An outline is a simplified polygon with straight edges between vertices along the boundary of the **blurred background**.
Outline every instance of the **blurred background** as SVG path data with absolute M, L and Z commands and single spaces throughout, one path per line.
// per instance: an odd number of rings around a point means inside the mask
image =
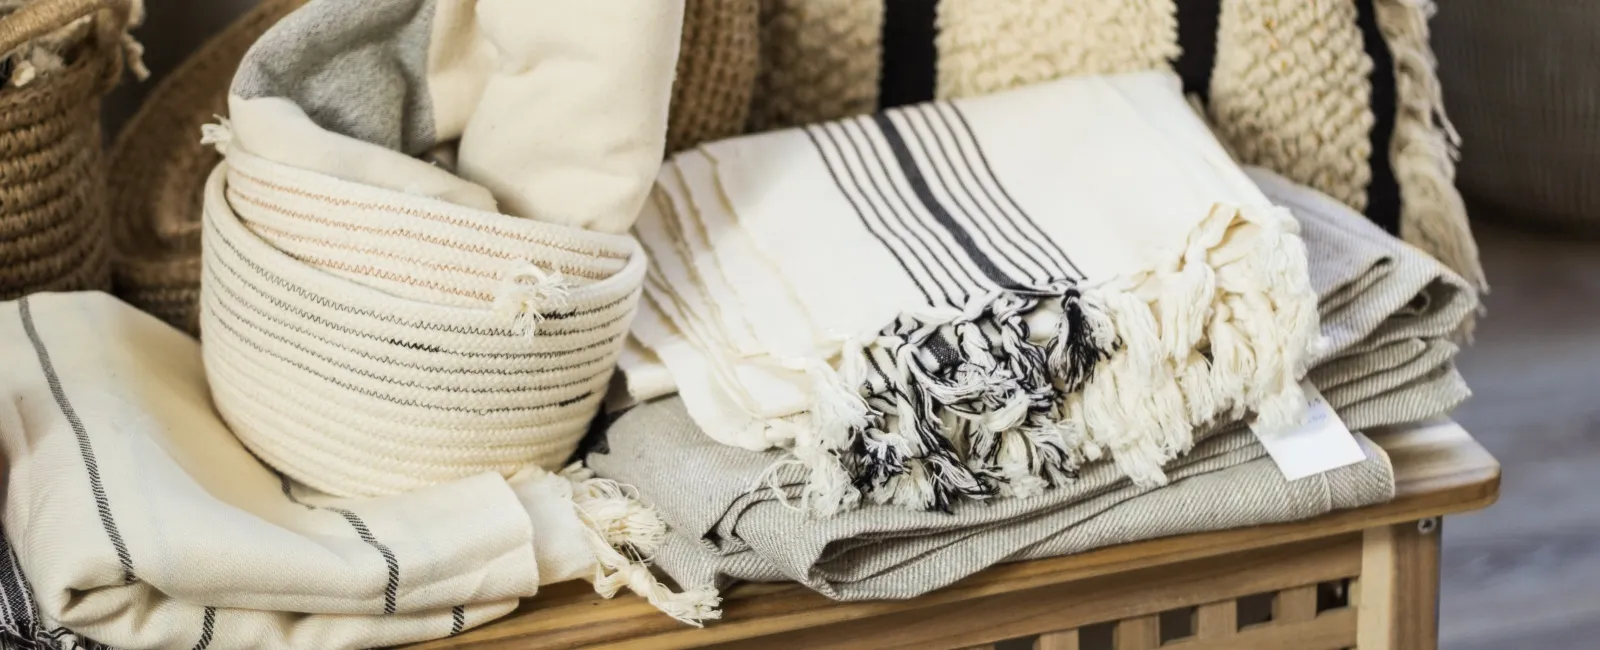
M 1600 351 L 1600 117 L 1600 4 L 1587 0 L 1448 0 L 1433 21 L 1433 45 L 1438 56 L 1447 110 L 1464 139 L 1457 183 L 1466 196 L 1492 290 L 1472 348 L 1463 355 L 1459 365 L 1477 394 L 1456 416 L 1503 464 L 1502 497 L 1497 505 L 1481 513 L 1450 518 L 1445 527 L 1440 639 L 1445 650 L 1585 650 L 1600 647 Z M 106 103 L 108 129 L 114 132 L 156 81 L 208 37 L 255 3 L 251 0 L 150 0 L 152 19 L 137 34 L 147 48 L 145 60 L 157 77 L 143 84 L 123 84 Z

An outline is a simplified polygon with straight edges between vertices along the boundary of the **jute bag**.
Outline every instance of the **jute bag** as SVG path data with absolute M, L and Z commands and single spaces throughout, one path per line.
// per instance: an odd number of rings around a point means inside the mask
M 199 334 L 200 231 L 201 199 L 207 175 L 221 158 L 213 149 L 196 144 L 201 126 L 225 113 L 228 84 L 251 42 L 306 0 L 264 0 L 232 25 L 206 43 L 151 92 L 141 110 L 129 120 L 112 147 L 108 191 L 113 207 L 112 228 L 114 292 L 124 300 L 192 334 Z M 747 117 L 758 66 L 758 0 L 687 0 L 668 129 L 668 149 L 673 151 L 740 133 Z
M 60 51 L 63 67 L 42 72 L 22 86 L 0 88 L 0 301 L 36 292 L 109 288 L 108 242 L 105 220 L 104 174 L 99 119 L 101 96 L 118 80 L 124 65 L 123 36 L 133 11 L 130 0 L 49 0 L 29 4 L 0 18 L 0 53 L 6 53 L 66 28 L 83 18 L 89 22 L 83 40 Z

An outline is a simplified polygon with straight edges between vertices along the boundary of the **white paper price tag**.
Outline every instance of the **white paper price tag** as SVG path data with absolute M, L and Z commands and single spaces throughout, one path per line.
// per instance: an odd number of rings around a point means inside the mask
M 1333 409 L 1313 386 L 1306 382 L 1303 386 L 1308 400 L 1307 420 L 1300 426 L 1277 432 L 1253 431 L 1286 478 L 1291 481 L 1361 462 L 1366 458 L 1358 442 Z

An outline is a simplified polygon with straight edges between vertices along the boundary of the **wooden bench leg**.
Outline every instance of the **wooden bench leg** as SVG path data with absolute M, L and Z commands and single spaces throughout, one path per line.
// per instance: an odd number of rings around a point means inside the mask
M 1436 650 L 1438 642 L 1439 553 L 1441 532 L 1438 518 L 1371 529 L 1364 532 L 1361 574 L 1352 591 L 1353 604 L 1357 607 L 1357 650 Z

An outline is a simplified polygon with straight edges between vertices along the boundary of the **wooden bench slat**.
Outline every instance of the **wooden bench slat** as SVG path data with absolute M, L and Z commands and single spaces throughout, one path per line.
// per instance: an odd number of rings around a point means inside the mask
M 1501 473 L 1497 461 L 1462 429 L 1448 420 L 1377 432 L 1369 434 L 1388 453 L 1396 471 L 1396 497 L 1392 502 L 1361 509 L 1334 513 L 1308 521 L 1198 534 L 1115 546 L 1070 556 L 997 566 L 922 597 L 901 601 L 838 603 L 797 585 L 742 585 L 726 593 L 724 619 L 699 630 L 681 625 L 631 595 L 608 602 L 581 593 L 588 585 L 560 586 L 527 601 L 508 617 L 455 637 L 414 646 L 420 649 L 467 647 L 521 647 L 564 648 L 613 643 L 618 647 L 663 648 L 691 647 L 902 613 L 1161 566 L 1345 534 L 1377 526 L 1478 509 L 1495 502 Z

